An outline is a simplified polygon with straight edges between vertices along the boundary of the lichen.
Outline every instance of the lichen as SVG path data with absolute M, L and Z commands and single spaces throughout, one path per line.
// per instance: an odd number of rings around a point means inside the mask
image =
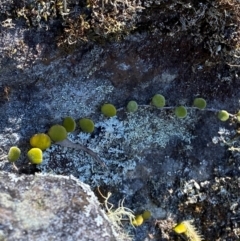
M 106 118 L 100 115 L 94 126 L 98 131 L 92 136 L 86 133 L 70 133 L 67 138 L 74 143 L 84 145 L 96 153 L 106 165 L 108 169 L 108 172 L 103 171 L 102 167 L 96 164 L 94 160 L 83 152 L 79 150 L 69 149 L 54 145 L 45 151 L 44 156 L 44 162 L 39 167 L 43 172 L 54 171 L 54 172 L 79 177 L 81 181 L 90 183 L 94 186 L 98 186 L 103 184 L 112 185 L 118 185 L 123 183 L 123 177 L 131 171 L 135 170 L 138 161 L 142 161 L 142 151 L 153 147 L 160 148 L 164 148 L 172 140 L 177 138 L 189 145 L 194 137 L 191 132 L 197 119 L 195 114 L 193 119 L 193 111 L 189 110 L 189 115 L 185 118 L 183 123 L 181 119 L 173 118 L 169 118 L 169 114 L 164 110 L 141 107 L 132 115 L 130 112 L 123 121 L 116 116 L 111 118 Z M 92 168 L 95 170 L 93 174 Z
M 111 223 L 116 229 L 120 235 L 123 241 L 124 240 L 129 240 L 130 238 L 124 231 L 123 233 L 122 224 L 123 220 L 126 220 L 130 222 L 128 223 L 133 225 L 134 220 L 135 222 L 135 217 L 132 210 L 124 206 L 124 199 L 120 201 L 119 200 L 118 207 L 115 208 L 113 204 L 109 202 L 109 198 L 110 198 L 112 194 L 109 192 L 108 191 L 106 198 L 100 191 L 98 187 L 98 191 L 101 196 L 104 200 L 103 205 L 109 219 Z

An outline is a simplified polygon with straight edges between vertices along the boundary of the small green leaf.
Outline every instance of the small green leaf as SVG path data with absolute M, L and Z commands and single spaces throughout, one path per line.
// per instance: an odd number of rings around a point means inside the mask
M 158 108 L 161 108 L 165 106 L 165 98 L 164 96 L 160 94 L 157 94 L 153 96 L 152 99 L 152 104 Z
M 176 108 L 175 109 L 175 115 L 179 118 L 185 118 L 187 115 L 187 110 L 184 106 L 180 106 Z
M 223 110 L 222 110 L 218 112 L 218 118 L 222 121 L 227 121 L 229 118 L 229 113 L 227 111 Z
M 16 146 L 14 146 L 10 148 L 8 154 L 8 159 L 10 162 L 14 162 L 18 160 L 20 156 L 21 152 L 21 150 Z

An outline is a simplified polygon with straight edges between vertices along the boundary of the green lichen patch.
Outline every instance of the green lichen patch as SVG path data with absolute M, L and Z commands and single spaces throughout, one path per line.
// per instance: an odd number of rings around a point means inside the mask
M 152 148 L 162 151 L 174 140 L 178 139 L 187 145 L 191 145 L 191 141 L 196 137 L 192 134 L 199 117 L 195 115 L 193 119 L 191 110 L 183 122 L 176 118 L 169 118 L 169 112 L 155 108 L 141 107 L 132 115 L 126 115 L 123 121 L 116 116 L 111 118 L 106 118 L 100 114 L 98 121 L 94 124 L 98 131 L 92 135 L 82 132 L 78 134 L 72 133 L 68 134 L 68 139 L 74 143 L 86 146 L 95 152 L 106 163 L 107 168 L 112 171 L 106 172 L 102 172 L 102 167 L 97 165 L 94 159 L 82 151 L 72 149 L 63 153 L 62 146 L 54 145 L 44 152 L 44 162 L 37 167 L 44 173 L 51 170 L 57 173 L 63 173 L 70 175 L 78 176 L 81 181 L 89 183 L 91 182 L 93 186 L 98 186 L 102 183 L 109 185 L 119 185 L 123 183 L 124 179 L 129 172 L 135 172 L 138 161 L 147 159 L 143 150 L 152 150 Z M 101 172 L 93 175 L 92 170 L 93 165 L 97 173 L 98 169 Z M 153 159 L 152 162 L 158 162 L 161 160 Z M 54 163 L 51 158 L 54 154 Z M 62 162 L 63 158 L 66 162 Z

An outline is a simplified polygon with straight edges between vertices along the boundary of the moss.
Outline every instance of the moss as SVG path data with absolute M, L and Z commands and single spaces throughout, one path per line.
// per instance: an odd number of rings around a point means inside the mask
M 185 118 L 187 115 L 187 111 L 185 107 L 184 106 L 180 106 L 176 108 L 175 109 L 175 115 L 179 118 Z
M 18 147 L 14 146 L 10 148 L 8 154 L 8 159 L 10 162 L 14 162 L 18 160 L 21 154 L 21 151 Z
M 54 125 L 49 129 L 48 134 L 50 137 L 54 142 L 58 142 L 62 141 L 67 138 L 67 132 L 65 128 L 63 126 L 59 125 Z
M 136 101 L 129 101 L 127 105 L 127 111 L 130 112 L 136 112 L 138 108 L 138 105 Z
M 203 98 L 195 98 L 193 104 L 193 106 L 198 108 L 202 110 L 202 109 L 206 108 L 207 103 L 206 102 Z
M 108 117 L 112 117 L 116 115 L 117 111 L 114 105 L 110 104 L 104 104 L 104 106 L 103 104 L 101 108 L 101 112 L 104 116 Z
M 29 159 L 32 164 L 41 164 L 43 159 L 42 156 L 42 150 L 39 148 L 33 148 L 29 150 L 27 154 L 27 155 Z
M 142 215 L 136 215 L 133 221 L 132 222 L 133 225 L 135 226 L 139 226 L 143 224 L 144 220 Z
M 229 118 L 229 113 L 227 111 L 223 110 L 221 110 L 220 112 L 219 110 L 217 117 L 218 115 L 218 118 L 222 121 L 227 121 Z
M 152 101 L 151 103 L 158 108 L 160 108 L 165 106 L 165 98 L 164 96 L 160 94 L 157 94 L 152 97 Z
M 151 212 L 149 210 L 145 210 L 142 214 L 143 219 L 146 220 L 150 218 L 151 216 Z
M 82 131 L 88 133 L 92 133 L 94 130 L 94 123 L 91 119 L 85 118 L 83 118 L 79 120 L 79 124 Z
M 73 118 L 68 116 L 69 117 L 65 117 L 63 121 L 63 126 L 66 130 L 68 132 L 72 132 L 74 131 L 76 127 L 76 123 L 74 119 Z
M 32 147 L 36 147 L 42 149 L 40 150 L 44 150 L 50 147 L 51 143 L 51 140 L 49 136 L 43 133 L 39 133 L 34 135 L 30 138 L 30 144 Z

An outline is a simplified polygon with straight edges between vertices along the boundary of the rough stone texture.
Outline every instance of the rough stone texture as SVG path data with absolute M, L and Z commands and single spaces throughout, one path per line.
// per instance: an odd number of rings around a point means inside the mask
M 149 106 L 151 97 L 158 92 L 165 96 L 167 107 L 180 105 L 191 106 L 195 97 L 202 97 L 206 99 L 209 108 L 225 109 L 234 114 L 240 109 L 239 78 L 240 53 L 239 48 L 239 1 L 190 1 L 186 4 L 179 1 L 144 1 L 146 11 L 141 15 L 138 29 L 118 42 L 105 41 L 81 43 L 69 46 L 63 45 L 57 47 L 63 27 L 59 18 L 50 23 L 48 31 L 40 26 L 29 28 L 24 18 L 14 18 L 15 28 L 1 26 L 0 51 L 0 79 L 1 87 L 0 110 L 2 114 L 0 124 L 1 162 L 0 168 L 11 172 L 15 171 L 5 157 L 11 145 L 18 145 L 22 151 L 22 156 L 16 163 L 21 173 L 33 173 L 37 170 L 42 172 L 69 175 L 73 175 L 88 184 L 94 189 L 99 185 L 102 193 L 110 191 L 113 193 L 111 201 L 116 208 L 119 201 L 125 197 L 124 205 L 139 213 L 147 209 L 152 212 L 152 219 L 135 230 L 127 223 L 126 227 L 136 241 L 148 240 L 148 233 L 154 240 L 180 240 L 172 231 L 173 225 L 180 220 L 193 219 L 195 224 L 206 240 L 238 240 L 240 235 L 239 180 L 239 123 L 231 119 L 224 123 L 217 120 L 215 112 L 207 111 L 189 110 L 188 118 L 180 120 L 176 119 L 172 110 L 158 110 Z M 44 163 L 37 167 L 28 164 L 26 153 L 29 148 L 29 138 L 35 133 L 46 132 L 52 124 L 61 123 L 62 118 L 69 115 L 76 119 L 88 117 L 93 119 L 97 127 L 93 135 L 85 135 L 78 129 L 69 135 L 69 139 L 75 143 L 84 145 L 95 151 L 108 168 L 103 168 L 84 152 L 70 148 L 53 145 L 44 154 Z M 112 102 L 118 109 L 117 117 L 109 120 L 100 115 L 100 106 L 106 102 Z M 127 114 L 124 109 L 128 101 L 134 99 L 141 105 L 137 113 Z M 7 17 L 16 15 L 0 15 L 2 21 Z M 4 1 L 4 8 L 12 1 Z
M 11 173 L 0 172 L 0 239 L 9 241 L 48 240 L 55 240 L 60 241 L 64 240 L 71 241 L 81 240 L 85 241 L 95 240 L 110 241 L 119 240 L 108 219 L 105 213 L 100 207 L 97 199 L 89 186 L 81 182 L 72 176 L 66 177 L 67 176 L 45 175 L 40 174 L 34 175 L 19 175 Z

